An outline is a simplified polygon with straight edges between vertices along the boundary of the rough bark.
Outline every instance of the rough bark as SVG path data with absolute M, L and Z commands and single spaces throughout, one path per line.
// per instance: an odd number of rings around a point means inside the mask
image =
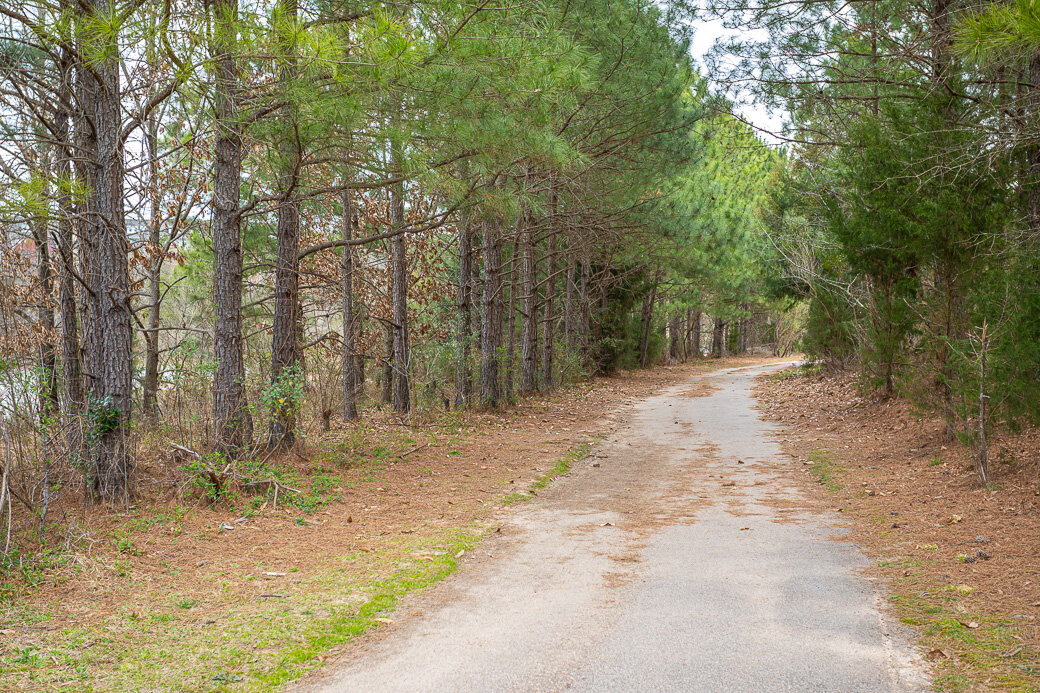
M 693 318 L 691 330 L 692 332 L 692 352 L 695 358 L 699 358 L 702 354 L 701 336 L 702 328 L 702 311 L 696 311 Z
M 557 238 L 552 228 L 550 228 L 545 296 L 544 325 L 542 347 L 542 376 L 543 386 L 550 388 L 554 386 L 554 345 L 556 324 L 555 307 L 556 277 L 556 258 Z M 554 197 L 551 207 L 555 205 Z
M 48 222 L 46 218 L 42 217 L 32 222 L 31 229 L 36 255 L 37 278 L 39 290 L 39 302 L 37 308 L 37 321 L 42 333 L 38 350 L 39 381 L 37 387 L 40 421 L 43 426 L 49 427 L 51 417 L 58 411 L 59 403 L 55 340 L 55 316 L 53 300 L 54 283 L 49 244 Z M 50 166 L 49 153 L 42 152 L 38 163 L 46 181 L 46 171 Z M 49 190 L 44 190 L 44 197 L 49 196 Z
M 499 381 L 499 372 L 500 368 L 498 351 L 501 341 L 501 235 L 497 222 L 485 220 L 482 224 L 483 267 L 483 277 L 481 305 L 481 402 L 483 406 L 494 408 L 498 406 L 501 395 Z
M 385 405 L 392 403 L 393 395 L 394 367 L 393 365 L 394 331 L 393 326 L 390 322 L 384 322 L 384 355 L 381 379 L 381 404 Z
M 532 229 L 529 224 L 525 224 L 526 228 L 522 228 L 520 237 L 522 251 L 520 273 L 521 283 L 520 288 L 522 300 L 520 393 L 526 395 L 536 392 L 538 388 L 537 378 L 538 336 L 537 269 L 536 251 Z
M 391 186 L 391 212 L 393 228 L 400 232 L 391 239 L 392 253 L 393 354 L 394 373 L 393 410 L 399 413 L 407 413 L 410 409 L 410 389 L 407 298 L 408 282 L 408 272 L 404 230 L 404 198 L 403 183 L 399 182 Z
M 725 329 L 726 323 L 720 318 L 715 318 L 713 330 L 712 349 L 712 354 L 718 357 L 725 356 Z
M 84 172 L 82 182 L 90 193 L 83 210 L 84 231 L 85 279 L 84 362 L 89 403 L 88 428 L 91 498 L 100 501 L 126 500 L 131 492 L 127 438 L 131 416 L 132 392 L 132 345 L 127 238 L 124 213 L 124 165 L 118 39 L 114 32 L 81 31 L 81 55 L 102 56 L 88 65 L 78 65 L 77 103 L 83 117 L 77 119 L 79 152 Z M 112 11 L 111 0 L 88 0 L 79 6 L 91 26 Z
M 505 312 L 507 335 L 506 360 L 504 379 L 504 395 L 507 400 L 511 400 L 513 395 L 515 363 L 516 331 L 516 308 L 519 243 L 520 235 L 518 231 L 514 236 L 514 240 L 511 251 L 508 275 L 508 287 L 509 297 Z
M 467 214 L 459 222 L 458 236 L 459 269 L 456 298 L 456 383 L 455 406 L 458 409 L 468 405 L 472 397 L 472 381 L 470 369 L 472 277 L 472 259 L 470 219 Z
M 357 362 L 357 339 L 356 310 L 353 285 L 354 250 L 352 245 L 345 245 L 342 250 L 341 262 L 342 280 L 343 342 L 343 417 L 345 421 L 352 421 L 358 418 L 359 370 Z M 352 241 L 354 233 L 354 210 L 353 191 L 345 190 L 342 195 L 342 236 L 344 241 Z
M 678 362 L 680 358 L 680 345 L 681 341 L 680 326 L 681 322 L 679 313 L 673 311 L 668 324 L 669 346 L 669 359 L 673 362 Z
M 298 389 L 289 381 L 300 377 L 300 355 L 298 339 L 300 325 L 299 258 L 300 202 L 298 191 L 298 168 L 301 155 L 295 127 L 297 111 L 290 98 L 281 111 L 282 127 L 280 150 L 281 166 L 278 183 L 280 197 L 277 207 L 277 252 L 275 270 L 275 304 L 272 331 L 272 386 L 286 396 Z M 289 447 L 295 442 L 295 415 L 299 404 L 289 395 L 284 405 L 279 405 L 270 417 L 268 448 Z M 290 39 L 282 41 L 279 47 L 281 54 L 280 79 L 286 88 L 298 78 L 294 42 Z M 295 21 L 297 9 L 295 0 L 283 0 L 283 12 L 288 21 Z
M 648 357 L 649 337 L 651 330 L 654 306 L 656 302 L 656 298 L 659 276 L 655 275 L 654 283 L 650 293 L 644 300 L 642 311 L 642 336 L 640 348 L 640 367 L 643 368 L 647 367 Z
M 572 248 L 568 248 L 567 259 L 567 267 L 565 281 L 564 314 L 564 323 L 565 337 L 568 351 L 572 352 L 576 349 L 577 337 L 576 276 L 576 259 Z
M 149 264 L 146 269 L 147 287 L 149 301 L 146 328 L 144 333 L 145 349 L 145 370 L 143 384 L 142 410 L 144 415 L 153 418 L 157 415 L 157 406 L 159 371 L 159 335 L 161 292 L 160 284 L 163 261 L 161 249 L 160 218 L 160 195 L 158 177 L 158 124 L 156 118 L 150 116 L 146 121 L 145 134 L 149 164 L 148 192 L 149 202 Z
M 591 299 L 589 295 L 589 291 L 591 276 L 591 259 L 587 252 L 582 259 L 578 299 L 579 314 L 578 319 L 578 344 L 581 350 L 583 360 L 587 360 L 589 356 L 590 341 L 591 307 Z
M 242 281 L 243 267 L 240 210 L 240 183 L 242 167 L 242 135 L 240 123 L 237 47 L 237 0 L 218 0 L 213 4 L 214 20 L 215 91 L 214 98 L 215 155 L 212 212 L 212 230 L 214 257 L 214 274 L 213 287 L 215 308 L 214 353 L 217 365 L 214 383 L 214 400 L 216 449 L 232 458 L 252 440 L 252 422 L 246 410 L 244 362 L 243 358 Z

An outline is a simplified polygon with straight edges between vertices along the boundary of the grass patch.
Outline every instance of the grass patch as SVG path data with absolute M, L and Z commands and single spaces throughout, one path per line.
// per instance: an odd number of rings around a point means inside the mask
M 778 381 L 782 381 L 797 378 L 803 378 L 816 376 L 822 374 L 826 368 L 823 363 L 804 363 L 795 367 L 786 369 L 766 376 L 769 380 Z
M 830 491 L 835 492 L 840 490 L 844 487 L 836 478 L 836 468 L 834 464 L 826 454 L 820 451 L 815 451 L 809 454 L 809 459 L 812 464 L 809 469 L 810 473 L 823 485 Z
M 579 461 L 588 455 L 592 447 L 592 443 L 583 443 L 571 448 L 550 470 L 536 478 L 530 485 L 526 491 L 513 493 L 503 498 L 502 505 L 506 506 L 529 500 L 535 496 L 539 490 L 543 489 L 553 480 L 567 473 L 575 462 Z
M 1023 647 L 1013 620 L 1004 616 L 964 611 L 959 605 L 959 591 L 940 588 L 919 591 L 918 584 L 913 594 L 901 594 L 890 597 L 901 622 L 921 630 L 920 644 L 934 665 L 936 673 L 935 683 L 938 690 L 951 691 L 973 691 L 981 688 L 1036 692 L 1038 679 L 1036 652 L 1028 647 Z
M 419 537 L 386 538 L 380 550 L 355 554 L 292 585 L 259 586 L 246 600 L 219 585 L 252 576 L 229 574 L 224 580 L 214 577 L 214 590 L 188 599 L 171 594 L 164 603 L 135 601 L 98 623 L 32 635 L 34 642 L 0 649 L 0 688 L 11 690 L 56 691 L 60 690 L 271 691 L 320 665 L 323 654 L 376 626 L 406 594 L 428 587 L 455 572 L 460 554 L 473 548 L 486 530 L 476 526 Z M 261 597 L 274 592 L 278 597 Z

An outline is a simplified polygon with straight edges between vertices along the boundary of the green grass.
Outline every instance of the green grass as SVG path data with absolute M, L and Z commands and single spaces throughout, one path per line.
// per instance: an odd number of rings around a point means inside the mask
M 794 378 L 811 377 L 824 373 L 825 367 L 823 364 L 804 363 L 796 367 L 787 369 L 768 375 L 767 378 L 776 381 L 781 381 Z
M 946 691 L 972 691 L 984 686 L 991 690 L 1037 691 L 1040 680 L 1034 653 L 1029 647 L 1022 648 L 1013 619 L 998 615 L 967 611 L 960 604 L 962 592 L 953 586 L 923 590 L 917 583 L 912 594 L 897 594 L 890 598 L 902 623 L 915 627 L 922 633 L 920 645 L 925 652 L 940 650 L 948 656 L 935 658 L 936 689 Z
M 809 470 L 812 475 L 817 478 L 818 482 L 823 485 L 829 490 L 833 492 L 841 490 L 844 486 L 836 478 L 836 467 L 826 454 L 820 451 L 815 451 L 809 454 L 809 459 L 812 464 Z
M 410 592 L 423 590 L 456 570 L 459 554 L 475 546 L 487 528 L 477 526 L 429 535 L 387 538 L 380 551 L 349 555 L 334 565 L 308 575 L 293 587 L 271 586 L 280 598 L 262 599 L 258 592 L 246 597 L 214 582 L 214 589 L 187 598 L 172 594 L 163 602 L 131 601 L 101 622 L 33 635 L 33 642 L 16 648 L 0 648 L 0 690 L 58 690 L 273 691 L 321 664 L 321 655 L 374 627 Z
M 553 480 L 567 473 L 575 462 L 579 461 L 588 455 L 592 447 L 591 443 L 583 443 L 571 448 L 550 470 L 536 478 L 530 485 L 526 491 L 512 493 L 502 499 L 502 505 L 507 506 L 515 503 L 529 500 L 535 496 L 539 490 L 543 489 Z

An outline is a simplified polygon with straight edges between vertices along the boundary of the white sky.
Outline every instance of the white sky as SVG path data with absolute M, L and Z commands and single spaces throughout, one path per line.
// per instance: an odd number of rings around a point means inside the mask
M 691 47 L 691 53 L 702 70 L 702 74 L 711 81 L 711 75 L 707 73 L 707 69 L 702 58 L 712 47 L 717 40 L 722 37 L 732 36 L 740 32 L 736 30 L 725 28 L 721 20 L 698 19 L 693 23 L 695 32 Z M 772 143 L 779 143 L 778 139 L 769 133 L 780 133 L 783 121 L 782 114 L 771 112 L 757 104 L 752 103 L 738 108 L 737 113 L 757 128 L 760 136 L 766 141 Z

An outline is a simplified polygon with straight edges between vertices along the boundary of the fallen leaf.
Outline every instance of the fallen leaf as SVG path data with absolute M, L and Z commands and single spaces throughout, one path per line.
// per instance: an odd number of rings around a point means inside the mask
M 454 557 L 456 559 L 460 558 L 464 555 L 465 551 L 466 550 L 461 550 L 455 554 Z
M 391 619 L 387 618 L 375 618 L 374 621 L 380 623 L 388 625 L 392 624 L 395 622 Z
M 282 572 L 264 572 L 265 577 L 266 576 L 273 577 L 282 577 L 286 576 L 286 573 Z

